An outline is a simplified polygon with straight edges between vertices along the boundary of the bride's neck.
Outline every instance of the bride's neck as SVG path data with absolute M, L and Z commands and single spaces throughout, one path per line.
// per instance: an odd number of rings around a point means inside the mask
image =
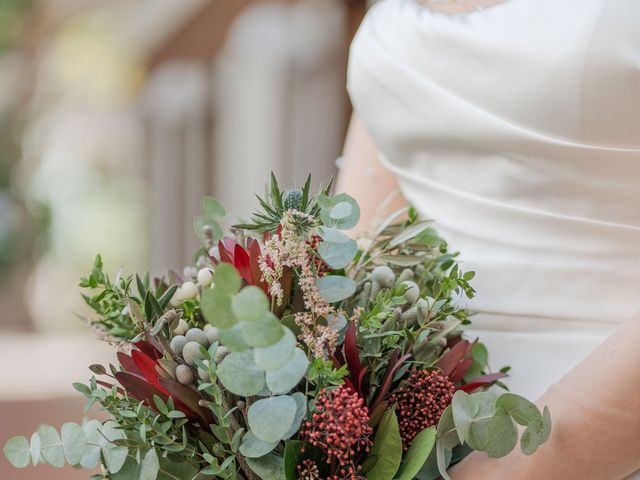
M 481 9 L 489 8 L 509 0 L 416 0 L 430 10 L 446 13 L 465 13 Z

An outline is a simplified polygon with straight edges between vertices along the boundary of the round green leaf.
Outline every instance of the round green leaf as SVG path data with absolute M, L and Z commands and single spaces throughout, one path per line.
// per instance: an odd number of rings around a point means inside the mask
M 493 458 L 499 458 L 505 456 L 513 450 L 517 444 L 517 429 L 515 423 L 507 413 L 502 410 L 498 409 L 495 414 L 490 420 L 487 427 L 487 440 L 486 444 L 487 454 Z
M 290 396 L 286 395 L 282 395 L 259 400 L 252 404 L 248 411 L 248 424 L 251 430 L 256 437 L 267 443 L 278 442 L 285 436 L 290 429 L 294 421 L 297 408 L 296 400 Z
M 390 409 L 385 412 L 378 427 L 372 448 L 367 459 L 370 466 L 366 474 L 367 480 L 386 480 L 393 479 L 401 464 L 403 449 L 396 415 L 394 409 Z
M 139 480 L 156 480 L 157 478 L 160 467 L 159 460 L 155 449 L 151 448 L 145 455 L 141 464 L 141 467 Z
M 238 320 L 232 312 L 231 303 L 231 297 L 222 290 L 216 288 L 214 289 L 204 289 L 201 294 L 200 301 L 200 309 L 206 320 L 213 325 L 221 329 L 228 329 L 237 324 Z
M 116 473 L 121 469 L 127 458 L 128 450 L 125 446 L 120 446 L 113 443 L 119 440 L 127 439 L 125 433 L 119 428 L 117 423 L 113 421 L 107 421 L 99 428 L 102 438 L 102 447 L 101 451 L 104 459 L 107 470 L 111 473 Z
M 58 468 L 63 467 L 65 462 L 61 439 L 56 429 L 48 425 L 41 425 L 37 432 L 41 440 L 41 454 L 45 461 L 51 465 Z
M 248 466 L 263 480 L 285 480 L 284 463 L 283 458 L 273 453 L 271 453 L 262 457 L 253 459 L 254 458 L 248 458 L 246 459 Z
M 302 421 L 305 417 L 307 413 L 307 403 L 306 396 L 300 392 L 296 392 L 291 395 L 296 402 L 297 406 L 296 412 L 293 423 L 289 431 L 285 434 L 284 439 L 288 439 L 295 435 L 299 429 L 301 425 Z
M 88 443 L 83 456 L 80 461 L 80 464 L 83 468 L 92 469 L 96 467 L 100 459 L 101 448 L 105 440 L 100 431 L 102 424 L 96 420 L 92 420 L 83 425 L 83 429 Z
M 323 260 L 333 269 L 340 269 L 346 267 L 353 259 L 357 251 L 357 243 L 352 239 L 340 231 L 332 228 L 325 227 L 320 229 L 320 234 L 323 240 L 318 246 L 318 253 Z
M 535 404 L 525 398 L 515 394 L 509 393 L 504 393 L 496 400 L 496 407 L 503 410 L 507 413 L 512 416 L 515 421 L 522 426 L 526 426 L 532 424 L 541 424 L 543 419 L 542 415 Z
M 434 426 L 423 430 L 415 436 L 400 468 L 396 480 L 412 480 L 424 465 L 434 447 L 436 439 L 436 430 Z
M 71 465 L 75 465 L 79 464 L 84 454 L 87 447 L 87 438 L 81 426 L 74 423 L 65 423 L 61 429 L 61 436 L 63 447 L 63 452 L 67 462 Z
M 17 436 L 8 440 L 4 446 L 3 451 L 7 459 L 14 468 L 24 468 L 28 466 L 31 459 L 30 446 L 29 442 L 25 436 Z
M 251 458 L 256 458 L 261 457 L 272 451 L 277 446 L 279 442 L 265 442 L 256 437 L 250 430 L 244 436 L 239 449 L 240 453 L 246 457 Z
M 225 357 L 219 366 L 217 371 L 219 380 L 225 388 L 235 395 L 244 396 L 252 396 L 261 391 L 265 384 L 265 373 L 254 363 L 254 354 L 252 350 L 247 350 L 240 352 L 234 352 Z
M 350 297 L 355 293 L 356 285 L 352 279 L 338 275 L 331 275 L 318 278 L 316 284 L 319 289 L 320 293 L 325 300 L 330 303 L 335 303 Z
M 250 348 L 248 344 L 244 340 L 242 333 L 242 327 L 239 323 L 231 328 L 224 330 L 220 328 L 219 333 L 220 343 L 226 347 L 233 352 L 238 352 L 246 350 Z
M 325 226 L 337 228 L 342 230 L 346 230 L 354 227 L 358 223 L 360 216 L 360 209 L 355 199 L 344 193 L 330 197 L 323 195 L 318 196 L 318 203 L 321 209 L 320 214 L 320 218 Z
M 207 196 L 202 197 L 202 209 L 206 216 L 219 220 L 223 219 L 226 214 L 225 210 L 222 204 L 218 200 L 213 197 Z
M 279 341 L 284 334 L 284 329 L 276 316 L 270 312 L 260 320 L 251 322 L 241 322 L 242 337 L 247 344 L 253 347 L 267 347 L 272 345 Z
M 215 289 L 222 294 L 230 297 L 240 289 L 241 285 L 241 278 L 237 270 L 231 264 L 222 262 L 217 265 L 214 270 L 213 277 Z
M 233 313 L 239 320 L 251 322 L 262 320 L 269 310 L 269 301 L 265 293 L 259 288 L 255 286 L 247 286 L 234 296 L 231 305 Z
M 289 362 L 283 367 L 277 370 L 266 373 L 266 383 L 268 388 L 275 394 L 283 394 L 290 391 L 301 381 L 305 374 L 309 365 L 309 361 L 305 353 L 301 349 L 296 347 L 293 355 Z
M 255 363 L 267 372 L 274 371 L 284 366 L 292 357 L 294 353 L 296 345 L 296 340 L 295 336 L 290 329 L 284 327 L 284 333 L 281 339 L 271 346 L 256 348 L 254 352 L 255 358 Z
M 35 466 L 40 462 L 41 454 L 41 443 L 39 435 L 38 436 L 37 432 L 32 434 L 30 444 L 30 451 L 32 464 Z

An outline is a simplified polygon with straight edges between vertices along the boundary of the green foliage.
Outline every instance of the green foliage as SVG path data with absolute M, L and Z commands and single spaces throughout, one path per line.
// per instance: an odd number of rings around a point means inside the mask
M 339 275 L 331 275 L 329 276 L 324 276 L 317 279 L 316 284 L 322 297 L 326 299 L 328 303 L 337 303 L 352 296 L 356 290 L 356 284 L 352 279 Z
M 366 474 L 366 478 L 370 480 L 393 480 L 401 464 L 403 451 L 402 442 L 399 431 L 397 418 L 394 410 L 390 409 L 385 412 L 379 425 L 375 437 L 373 445 L 365 463 L 364 470 Z
M 342 232 L 336 229 L 327 227 L 321 227 L 318 232 L 323 241 L 318 245 L 318 255 L 333 269 L 339 270 L 348 266 L 353 260 L 357 252 L 357 245 L 355 241 Z
M 247 458 L 247 463 L 253 471 L 255 473 L 263 480 L 285 480 L 284 461 L 282 457 L 276 454 L 271 453 L 262 457 L 254 459 L 252 458 Z
M 412 441 L 411 446 L 405 456 L 397 476 L 395 480 L 412 480 L 422 468 L 434 447 L 436 440 L 436 428 L 430 427 L 417 434 Z
M 256 230 L 262 232 L 275 232 L 278 228 L 285 212 L 293 207 L 306 215 L 295 219 L 297 228 L 302 231 L 310 228 L 315 224 L 313 219 L 319 217 L 320 209 L 316 198 L 310 195 L 311 178 L 309 175 L 302 189 L 292 189 L 297 193 L 282 192 L 275 176 L 272 172 L 268 195 L 264 198 L 257 196 L 261 209 L 255 212 L 252 217 L 251 222 L 233 226 L 236 228 L 248 230 Z M 322 195 L 328 195 L 331 189 L 331 181 L 322 191 Z
M 340 230 L 347 230 L 356 226 L 360 217 L 360 209 L 355 199 L 344 192 L 335 196 L 319 195 L 317 200 L 320 207 L 320 218 L 323 224 L 327 227 L 336 228 Z
M 288 395 L 281 395 L 259 400 L 253 403 L 248 411 L 248 424 L 253 434 L 260 439 L 266 442 L 276 442 L 283 439 L 292 426 L 296 416 L 297 404 L 294 398 Z

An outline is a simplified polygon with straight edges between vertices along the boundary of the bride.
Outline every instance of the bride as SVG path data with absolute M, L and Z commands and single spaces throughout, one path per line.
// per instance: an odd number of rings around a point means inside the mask
M 474 331 L 490 349 L 494 368 L 512 365 L 511 389 L 550 407 L 554 421 L 553 437 L 531 458 L 517 452 L 497 461 L 474 453 L 452 469 L 452 479 L 622 480 L 640 469 L 640 319 L 633 314 L 640 309 L 640 2 L 636 0 L 383 0 L 371 9 L 352 44 L 348 86 L 355 109 L 340 175 L 341 187 L 358 197 L 365 218 L 373 219 L 383 203 L 390 209 L 403 200 L 388 197 L 398 186 L 404 197 L 434 224 L 453 249 L 461 251 L 466 270 L 475 270 L 477 297 L 471 301 Z

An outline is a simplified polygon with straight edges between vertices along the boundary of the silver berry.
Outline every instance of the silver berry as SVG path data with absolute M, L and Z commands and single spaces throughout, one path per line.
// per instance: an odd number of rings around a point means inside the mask
M 170 346 L 172 351 L 175 355 L 181 356 L 184 348 L 188 341 L 185 336 L 181 335 L 177 335 L 172 338 Z
M 176 371 L 176 378 L 178 382 L 184 385 L 191 385 L 194 380 L 194 375 L 192 369 L 186 365 L 182 364 L 177 366 Z
M 219 347 L 218 347 L 214 356 L 214 359 L 216 363 L 220 363 L 230 352 L 227 347 L 221 346 Z
M 188 341 L 192 342 L 196 342 L 205 347 L 205 348 L 209 346 L 209 341 L 204 331 L 198 328 L 191 328 L 186 332 L 185 336 Z
M 195 363 L 196 359 L 203 359 L 204 357 L 200 350 L 202 347 L 199 343 L 194 341 L 190 341 L 184 346 L 183 353 L 183 358 L 186 363 L 193 366 Z

